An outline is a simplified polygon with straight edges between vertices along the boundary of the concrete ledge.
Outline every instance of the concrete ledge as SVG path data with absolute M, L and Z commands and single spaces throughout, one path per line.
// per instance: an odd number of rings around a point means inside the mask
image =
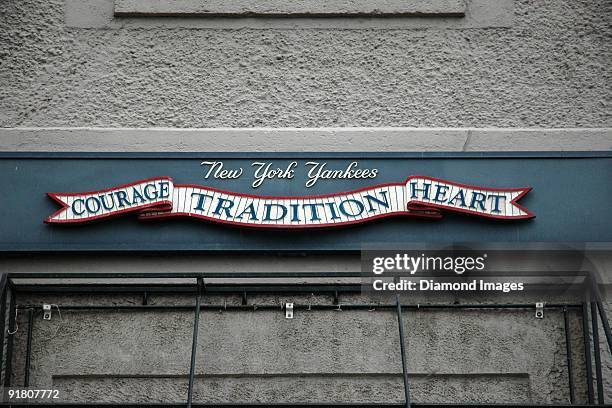
M 230 2 L 219 0 L 116 0 L 114 4 L 114 16 L 140 16 L 144 17 L 155 16 L 277 16 L 341 16 L 370 15 L 374 16 L 395 15 L 457 16 L 465 16 L 466 5 L 463 0 L 353 0 L 349 2 L 338 0 L 331 0 L 324 2 L 313 0 L 260 0 L 256 1 L 244 0 L 237 0 Z
M 501 27 L 511 27 L 514 19 L 514 0 L 436 0 L 432 1 L 418 0 L 401 1 L 397 0 L 381 0 L 370 3 L 359 1 L 357 6 L 352 2 L 316 2 L 312 0 L 302 0 L 297 4 L 312 4 L 313 13 L 304 11 L 304 7 L 298 8 L 296 2 L 276 0 L 265 0 L 267 4 L 283 5 L 281 9 L 258 12 L 252 2 L 242 1 L 238 3 L 254 11 L 246 13 L 235 5 L 215 0 L 218 5 L 216 12 L 205 12 L 197 7 L 184 7 L 182 12 L 173 4 L 161 9 L 142 0 L 137 7 L 129 5 L 134 1 L 119 0 L 116 7 L 114 0 L 65 0 L 65 22 L 68 27 L 106 29 L 118 29 L 141 28 L 149 29 L 164 28 L 223 29 L 233 28 L 272 29 L 417 29 L 425 28 L 458 29 Z M 192 0 L 180 0 L 181 4 L 212 3 Z M 155 4 L 170 2 L 159 0 Z M 337 4 L 335 10 L 329 7 Z
M 0 151 L 9 152 L 43 151 L 60 152 L 176 152 L 189 151 L 212 152 L 378 152 L 406 152 L 549 151 L 612 151 L 612 128 L 538 129 L 466 128 L 227 128 L 201 129 L 150 128 L 0 128 Z

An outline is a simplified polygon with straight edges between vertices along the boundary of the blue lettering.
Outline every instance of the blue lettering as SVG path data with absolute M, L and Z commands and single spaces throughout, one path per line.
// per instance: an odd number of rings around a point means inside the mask
M 433 201 L 440 203 L 444 203 L 446 199 L 446 195 L 448 191 L 448 186 L 437 184 L 436 187 L 436 192 Z
M 168 198 L 169 196 L 169 182 L 167 181 L 162 181 L 160 182 L 159 183 L 159 198 Z
M 364 204 L 359 201 L 352 199 L 348 199 L 343 201 L 342 201 L 339 206 L 340 211 L 346 216 L 349 217 L 355 217 L 361 215 L 361 214 L 364 210 Z M 348 203 L 354 203 L 357 207 L 358 210 L 357 213 L 352 213 L 347 212 L 346 207 L 347 202 Z M 352 206 L 349 205 L 348 207 L 352 210 Z
M 221 215 L 221 213 L 222 209 L 225 213 L 226 217 L 231 218 L 232 218 L 232 216 L 230 212 L 231 209 L 234 205 L 234 201 L 228 199 L 220 198 L 219 197 L 217 206 L 213 214 L 217 215 Z
M 258 221 L 258 219 L 256 215 L 256 211 L 254 205 L 255 204 L 251 202 L 248 206 L 246 206 L 242 212 L 234 218 L 238 219 L 242 219 L 242 218 L 245 213 L 249 213 L 250 217 L 250 220 Z
M 115 193 L 118 203 L 118 207 L 122 208 L 126 206 L 130 206 L 130 202 L 127 199 L 127 194 L 125 191 L 121 190 L 116 192 Z
M 104 208 L 109 211 L 113 209 L 114 207 L 114 202 L 112 198 L 112 195 L 99 195 L 98 197 Z M 110 204 L 109 206 L 106 202 L 106 200 L 107 196 L 110 200 Z
M 300 221 L 299 216 L 299 205 L 297 204 L 290 204 L 290 205 L 292 212 L 292 216 L 291 221 L 294 222 L 298 222 Z
M 471 201 L 469 208 L 474 209 L 476 209 L 476 203 L 478 203 L 480 208 L 482 211 L 486 211 L 485 206 L 485 201 L 486 197 L 484 194 L 477 192 L 473 192 L 472 198 Z
M 148 184 L 143 188 L 144 194 L 147 200 L 153 200 L 157 199 L 157 190 L 155 190 L 155 185 L 153 184 Z M 152 193 L 151 190 L 149 189 L 153 189 Z
M 91 213 L 95 213 L 99 211 L 100 209 L 100 203 L 97 199 L 96 197 L 90 197 L 85 200 L 85 206 L 88 212 Z M 89 205 L 92 201 L 95 205 L 94 209 Z
M 321 219 L 318 214 L 317 206 L 324 206 L 324 204 L 322 203 L 304 203 L 303 206 L 305 208 L 310 208 L 311 214 L 310 221 L 320 221 Z
M 491 200 L 494 206 L 491 212 L 498 213 L 502 212 L 501 211 L 499 208 L 500 203 L 500 199 L 505 198 L 505 196 L 503 195 L 494 194 L 490 194 L 486 197 L 493 199 Z
M 464 207 L 466 207 L 464 190 L 462 189 L 460 189 L 455 195 L 448 203 L 450 205 L 455 205 L 455 201 L 458 199 L 460 199 L 461 203 L 460 202 L 459 206 Z
M 284 218 L 287 214 L 287 209 L 284 205 L 272 203 L 268 203 L 270 204 L 265 204 L 265 215 L 262 221 L 277 221 Z M 271 218 L 271 210 L 273 206 L 274 206 L 281 209 L 282 211 L 282 215 L 278 216 L 274 219 Z
M 422 191 L 423 195 L 422 199 L 428 200 L 429 198 L 429 192 L 431 184 L 429 183 L 424 183 L 424 188 L 421 188 L 423 189 L 417 187 L 418 182 L 411 182 L 411 198 L 413 199 L 417 199 L 418 197 L 417 193 Z
M 205 209 L 204 206 L 205 198 L 209 198 L 212 199 L 213 197 L 209 195 L 193 192 L 195 193 L 192 193 L 191 197 L 198 196 L 198 200 L 195 207 L 192 209 L 202 211 L 206 211 L 206 207 Z
M 368 203 L 369 207 L 368 213 L 369 212 L 374 212 L 375 210 L 372 204 L 372 202 L 374 202 L 386 208 L 389 208 L 388 198 L 387 195 L 387 191 L 381 191 L 380 194 L 383 198 L 383 200 L 381 200 L 371 195 L 365 195 L 365 197 Z
M 72 206 L 72 210 L 74 214 L 78 215 L 82 215 L 85 211 L 83 208 L 84 202 L 82 199 L 77 199 L 73 202 Z M 76 207 L 77 203 L 81 203 L 80 204 L 82 210 L 80 211 L 78 211 Z
M 327 204 L 330 210 L 332 216 L 332 220 L 340 219 L 340 218 L 337 213 L 336 209 L 335 204 L 334 202 L 327 203 Z
M 134 187 L 133 188 L 132 194 L 133 192 L 133 197 L 132 204 L 136 204 L 140 202 L 144 202 L 145 200 L 141 193 Z

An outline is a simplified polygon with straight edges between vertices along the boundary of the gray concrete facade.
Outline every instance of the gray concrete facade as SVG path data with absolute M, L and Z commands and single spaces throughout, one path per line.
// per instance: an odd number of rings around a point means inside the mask
M 253 304 L 278 306 L 278 311 L 205 312 L 200 326 L 195 397 L 198 401 L 291 402 L 401 402 L 403 397 L 396 316 L 390 311 L 297 312 L 295 321 L 285 321 L 281 307 L 285 302 L 331 304 L 331 296 L 276 296 L 250 297 Z M 531 310 L 405 312 L 411 386 L 415 401 L 444 402 L 520 402 L 553 403 L 569 401 L 563 316 L 559 311 L 547 311 L 545 320 L 535 319 Z M 154 402 L 185 399 L 193 314 L 185 311 L 149 312 L 112 312 L 62 311 L 60 316 L 55 309 L 53 321 L 34 320 L 31 384 L 60 389 L 67 400 L 88 401 L 133 401 Z M 272 151 L 275 145 L 292 152 L 298 144 L 305 150 L 340 151 L 356 144 L 366 151 L 375 146 L 369 141 L 375 135 L 378 146 L 387 151 L 498 151 L 497 146 L 511 143 L 515 150 L 583 150 L 585 145 L 608 150 L 612 140 L 610 129 L 253 129 L 141 129 L 15 128 L 0 130 L 2 151 L 218 151 L 220 144 L 227 151 Z M 361 268 L 359 254 L 290 256 L 193 254 L 187 255 L 47 255 L 0 257 L 0 268 L 13 272 L 112 272 L 355 271 Z M 574 309 L 569 315 L 576 401 L 587 401 L 580 313 Z M 18 304 L 76 304 L 104 304 L 133 305 L 142 302 L 139 296 L 29 296 L 19 299 Z M 14 335 L 13 384 L 20 384 L 24 377 L 27 317 L 24 311 L 17 316 L 19 331 Z M 405 303 L 489 302 L 493 299 L 447 296 L 419 298 L 404 296 Z M 612 398 L 612 365 L 603 333 L 600 329 L 606 399 Z M 149 304 L 191 304 L 193 297 L 150 296 Z M 204 301 L 213 304 L 240 304 L 239 297 L 208 296 Z M 341 298 L 341 302 L 368 303 L 382 300 L 351 296 Z M 612 258 L 598 260 L 599 268 L 610 270 Z M 521 302 L 537 302 L 543 298 L 521 296 Z M 167 279 L 155 282 L 181 283 L 185 280 Z M 612 312 L 609 301 L 605 305 L 609 316 Z M 567 300 L 547 298 L 547 302 Z
M 610 113 L 610 2 L 602 0 L 511 1 L 511 19 L 503 28 L 483 17 L 481 27 L 460 26 L 474 16 L 473 11 L 445 25 L 435 17 L 427 18 L 424 27 L 413 26 L 413 17 L 401 18 L 402 25 L 373 17 L 362 24 L 348 17 L 325 28 L 311 28 L 289 18 L 273 20 L 282 28 L 257 23 L 258 19 L 236 19 L 213 26 L 198 27 L 216 20 L 203 18 L 170 18 L 148 24 L 147 16 L 129 21 L 113 17 L 111 0 L 110 25 L 89 23 L 97 28 L 72 27 L 67 19 L 74 5 L 69 1 L 5 0 L 0 15 L 0 40 L 3 45 L 0 69 L 0 127 L 77 127 L 355 127 L 404 126 L 417 127 L 610 127 L 612 120 Z M 105 7 L 102 0 L 76 11 L 82 16 Z M 507 9 L 506 1 L 487 1 L 489 12 Z
M 145 2 L 102 0 L 3 0 L 0 5 L 0 151 L 489 151 L 612 150 L 612 4 L 606 0 L 479 0 L 430 2 L 441 7 L 424 18 L 417 7 L 429 2 L 378 2 L 414 5 L 413 11 L 382 17 L 334 13 L 334 17 L 206 17 L 196 10 L 148 12 Z M 204 313 L 200 329 L 195 399 L 199 401 L 322 401 L 403 401 L 396 316 L 385 311 L 297 313 L 294 321 L 285 320 L 280 311 Z M 534 320 L 532 312 L 484 311 L 455 312 L 405 312 L 410 377 L 415 401 L 448 402 L 569 402 L 562 314 L 550 311 L 544 320 Z M 65 312 L 49 321 L 35 320 L 31 385 L 61 388 L 66 399 L 81 401 L 179 401 L 185 399 L 193 314 L 185 312 Z M 359 255 L 240 256 L 160 254 L 156 256 L 42 255 L 0 257 L 0 269 L 13 271 L 352 271 L 360 269 Z M 570 313 L 577 402 L 585 402 L 586 390 L 579 315 Z M 67 305 L 73 303 L 139 304 L 140 297 L 116 296 L 21 298 L 20 303 Z M 22 312 L 14 338 L 13 385 L 23 382 L 26 316 Z M 612 363 L 601 331 L 606 402 L 612 401 Z M 287 300 L 330 303 L 330 297 L 307 298 L 271 296 L 250 301 L 278 305 Z M 191 303 L 191 298 L 152 297 L 153 304 Z M 240 302 L 235 298 L 204 298 L 209 303 Z M 362 2 L 371 13 L 378 3 Z M 612 303 L 606 303 L 608 316 L 612 316 Z M 435 301 L 452 302 L 458 299 L 440 298 Z
M 546 129 L 496 128 L 399 128 L 238 128 L 196 129 L 152 128 L 74 128 L 0 128 L 0 151 L 19 151 L 118 152 L 122 151 L 139 152 L 188 151 L 213 152 L 293 152 L 297 151 L 318 152 L 415 152 L 544 151 L 559 151 L 612 150 L 612 128 L 576 128 Z

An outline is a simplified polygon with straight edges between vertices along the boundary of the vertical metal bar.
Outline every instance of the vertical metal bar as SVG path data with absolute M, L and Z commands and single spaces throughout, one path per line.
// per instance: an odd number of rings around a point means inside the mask
M 592 320 L 593 342 L 595 365 L 596 372 L 597 394 L 597 399 L 599 404 L 603 406 L 604 402 L 603 383 L 600 350 L 598 325 L 597 306 L 595 301 L 591 301 L 591 316 Z
M 192 406 L 193 389 L 195 374 L 196 356 L 198 333 L 199 324 L 200 316 L 200 311 L 202 291 L 203 282 L 202 278 L 197 278 L 197 291 L 195 311 L 194 325 L 192 343 L 192 347 L 190 367 L 189 382 L 188 387 L 187 408 L 191 408 Z
M 588 311 L 586 302 L 582 302 L 582 313 L 583 335 L 584 347 L 585 359 L 585 363 L 587 375 L 587 381 L 588 403 L 593 405 L 594 399 L 593 381 L 592 372 L 592 365 L 590 347 L 590 336 L 589 332 Z
M 13 340 L 13 336 L 9 334 L 7 342 L 6 365 L 4 384 L 5 387 L 10 387 L 11 378 L 12 370 L 12 360 Z M 10 300 L 9 309 L 9 323 L 8 330 L 13 333 L 15 329 L 16 319 L 16 292 L 13 287 L 9 285 Z
M 612 334 L 607 316 L 603 307 L 602 303 L 598 298 L 597 303 L 599 312 L 607 341 L 610 353 L 612 354 Z
M 4 366 L 5 356 L 5 343 L 6 321 L 6 311 L 7 289 L 7 277 L 6 273 L 1 273 L 0 278 L 0 380 L 3 373 L 1 368 Z
M 572 351 L 570 333 L 569 325 L 568 310 L 566 306 L 563 307 L 564 321 L 564 325 L 566 345 L 567 362 L 568 374 L 570 401 L 571 404 L 574 404 L 575 400 L 574 387 L 573 380 L 572 357 Z
M 25 388 L 29 387 L 30 377 L 31 358 L 32 348 L 32 334 L 33 324 L 34 308 L 30 308 L 28 311 L 28 319 L 26 351 L 26 358 L 24 370 L 24 386 Z
M 597 303 L 597 307 L 599 311 L 599 314 L 601 318 L 602 324 L 608 345 L 609 351 L 612 356 L 612 334 L 607 316 L 604 309 L 601 301 L 601 297 L 599 287 L 596 282 L 593 278 L 591 278 L 593 282 L 592 289 L 594 293 L 594 299 Z
M 402 314 L 402 310 L 400 301 L 399 294 L 396 294 L 396 299 L 397 315 L 399 330 L 400 349 L 401 353 L 404 386 L 405 400 L 405 407 L 410 408 L 411 405 L 410 398 L 409 382 L 407 368 L 407 363 L 405 346 L 404 339 L 404 332 Z

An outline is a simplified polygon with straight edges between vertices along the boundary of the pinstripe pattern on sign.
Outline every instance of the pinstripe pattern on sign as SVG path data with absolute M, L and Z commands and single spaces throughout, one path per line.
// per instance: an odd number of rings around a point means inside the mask
M 289 228 L 337 226 L 362 222 L 394 215 L 433 218 L 440 218 L 442 210 L 465 213 L 491 218 L 506 219 L 522 219 L 535 217 L 533 213 L 516 203 L 531 188 L 497 189 L 472 186 L 425 176 L 411 176 L 403 183 L 391 183 L 343 193 L 314 196 L 276 197 L 234 193 L 196 185 L 174 185 L 169 177 L 144 180 L 111 189 L 84 193 L 48 194 L 63 207 L 46 220 L 51 223 L 71 223 L 84 222 L 130 212 L 139 212 L 139 219 L 153 219 L 177 216 L 188 216 L 218 222 L 253 227 L 274 227 Z
M 309 225 L 316 226 L 342 224 L 366 219 L 396 212 L 406 212 L 403 205 L 404 195 L 398 193 L 395 186 L 377 187 L 358 192 L 324 197 L 283 197 L 279 198 L 269 197 L 258 197 L 234 193 L 222 192 L 202 187 L 177 185 L 174 189 L 172 208 L 168 211 L 147 211 L 140 214 L 140 219 L 149 219 L 167 216 L 196 216 L 207 219 L 253 226 L 263 225 L 274 226 L 290 226 Z
M 125 213 L 156 209 L 168 209 L 172 205 L 174 186 L 170 178 L 166 177 L 143 180 L 133 183 L 104 190 L 93 191 L 84 193 L 49 193 L 48 195 L 63 207 L 47 218 L 44 222 L 51 223 L 72 223 L 85 222 L 118 215 Z

